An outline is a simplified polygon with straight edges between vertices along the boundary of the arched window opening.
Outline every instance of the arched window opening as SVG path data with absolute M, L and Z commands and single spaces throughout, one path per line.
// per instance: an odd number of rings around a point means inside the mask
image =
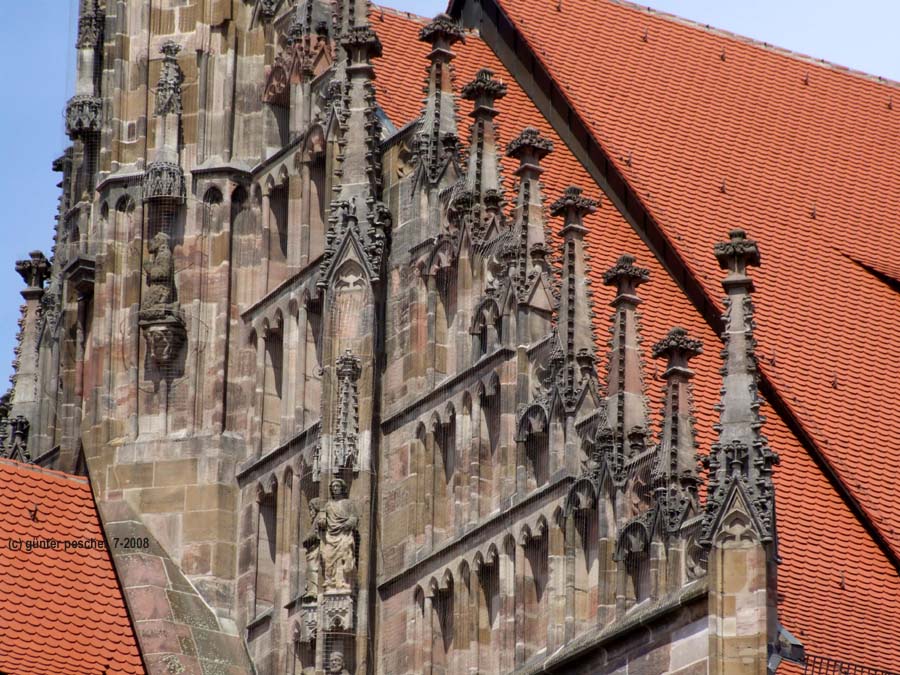
M 277 486 L 267 492 L 260 487 L 258 491 L 257 550 L 256 561 L 255 598 L 254 615 L 259 616 L 273 607 L 275 596 L 276 530 L 276 506 Z
M 479 359 L 495 350 L 501 342 L 502 322 L 496 304 L 492 301 L 487 301 L 481 305 L 475 316 L 472 333 L 474 337 L 473 350 L 473 360 Z
M 526 660 L 547 647 L 548 615 L 549 611 L 547 593 L 549 577 L 549 551 L 546 527 L 534 533 L 524 540 L 524 558 L 525 562 L 523 596 L 524 620 L 522 639 L 524 643 Z
M 493 389 L 486 388 L 482 389 L 480 399 L 481 420 L 479 429 L 481 454 L 479 464 L 479 515 L 483 517 L 493 512 L 494 508 L 495 487 L 494 483 L 495 469 L 495 464 L 498 460 L 498 452 L 500 429 L 500 413 L 499 386 Z
M 438 379 L 451 373 L 454 356 L 454 326 L 457 309 L 457 288 L 455 272 L 450 265 L 445 265 L 434 272 L 433 280 L 435 295 L 434 303 L 433 358 L 433 366 L 435 374 Z
M 269 195 L 270 222 L 269 247 L 268 255 L 269 261 L 268 287 L 266 291 L 271 291 L 279 285 L 287 278 L 288 272 L 288 189 L 287 178 L 283 183 L 272 188 Z
M 477 638 L 478 661 L 481 672 L 490 673 L 496 673 L 501 672 L 499 658 L 502 645 L 501 638 L 500 605 L 500 585 L 499 566 L 496 553 L 483 560 L 476 556 L 477 581 L 479 585 L 477 616 L 478 625 Z
M 320 415 L 322 390 L 321 386 L 323 359 L 323 344 L 322 340 L 323 322 L 321 302 L 310 300 L 307 304 L 307 309 L 306 313 L 307 321 L 305 352 L 304 387 L 304 418 L 308 427 L 309 421 L 318 419 Z
M 567 519 L 567 549 L 571 564 L 574 568 L 574 586 L 572 596 L 573 603 L 572 614 L 575 620 L 575 629 L 576 635 L 594 624 L 599 600 L 598 592 L 599 574 L 599 513 L 595 504 L 588 508 L 574 510 Z
M 283 334 L 281 323 L 276 326 L 268 329 L 264 337 L 265 344 L 264 387 L 262 418 L 262 426 L 263 448 L 267 450 L 276 447 L 281 441 L 281 420 L 283 409 Z
M 414 625 L 412 638 L 413 660 L 414 673 L 422 673 L 426 672 L 426 650 L 427 652 L 426 640 L 430 639 L 428 626 L 426 626 L 426 619 L 429 623 L 431 618 L 426 616 L 425 596 L 423 590 L 417 586 L 414 591 L 413 598 Z
M 450 576 L 444 580 L 444 587 L 433 587 L 433 606 L 434 618 L 433 625 L 435 633 L 433 637 L 433 675 L 445 675 L 450 672 L 450 657 L 454 640 L 455 619 L 454 604 L 454 579 Z
M 426 513 L 426 497 L 428 477 L 427 472 L 426 449 L 426 430 L 424 424 L 419 423 L 415 436 L 411 444 L 411 465 L 415 480 L 414 509 L 412 516 L 414 520 L 413 532 L 414 536 L 414 547 L 422 547 L 425 542 L 425 524 L 430 515 Z
M 454 502 L 454 477 L 456 466 L 456 417 L 451 411 L 446 420 L 434 419 L 434 520 L 433 527 L 435 544 L 450 537 L 453 520 Z
M 312 156 L 308 166 L 309 176 L 309 197 L 307 215 L 309 226 L 310 249 L 309 254 L 310 260 L 314 259 L 324 251 L 324 239 L 327 223 L 327 209 L 329 202 L 326 181 L 326 159 L 323 151 Z

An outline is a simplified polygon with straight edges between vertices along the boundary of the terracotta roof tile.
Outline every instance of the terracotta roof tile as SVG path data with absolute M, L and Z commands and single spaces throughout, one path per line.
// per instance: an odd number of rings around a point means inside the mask
M 882 465 L 900 465 L 900 439 L 892 431 L 898 424 L 897 407 L 882 402 L 900 400 L 900 343 L 891 318 L 900 315 L 900 294 L 849 258 L 857 259 L 889 277 L 897 274 L 900 245 L 896 232 L 900 216 L 897 157 L 900 152 L 900 106 L 888 106 L 899 87 L 628 4 L 602 0 L 571 0 L 560 13 L 549 0 L 498 0 L 502 7 L 567 95 L 595 137 L 639 195 L 713 299 L 721 297 L 715 260 L 709 254 L 710 239 L 733 227 L 745 227 L 760 243 L 765 265 L 756 275 L 759 352 L 764 370 L 806 430 L 895 552 L 900 554 L 900 512 L 895 507 L 893 484 Z M 550 36 L 573 33 L 592 36 L 591 68 L 585 68 L 583 53 Z M 877 438 L 878 452 L 868 450 Z
M 6 460 L 0 460 L 0 644 L 0 672 L 12 675 L 127 675 L 144 673 L 136 642 L 109 554 L 104 548 L 65 549 L 65 542 L 99 542 L 103 538 L 90 487 L 85 479 Z M 60 542 L 57 550 L 24 547 L 35 540 Z M 19 542 L 23 542 L 21 550 L 13 550 Z
M 723 196 L 775 188 L 764 175 L 754 188 L 743 168 L 712 180 L 729 163 L 716 158 L 719 142 L 701 128 L 684 128 L 683 135 L 695 137 L 694 156 L 689 157 L 669 138 L 667 125 L 630 120 L 617 122 L 632 134 L 633 141 L 616 146 L 628 176 L 642 176 L 641 194 L 650 190 L 657 218 L 678 218 L 672 236 L 694 265 L 694 271 L 718 299 L 720 274 L 710 248 L 734 225 L 744 225 L 760 243 L 764 266 L 756 271 L 760 343 L 766 370 L 802 408 L 819 401 L 820 387 L 831 389 L 831 374 L 805 356 L 811 353 L 833 358 L 836 346 L 802 321 L 813 321 L 817 312 L 845 301 L 850 283 L 872 290 L 874 277 L 840 253 L 826 254 L 825 271 L 806 270 L 810 251 L 812 226 L 786 228 L 783 214 L 773 221 L 775 206 L 757 218 L 748 212 L 736 219 L 736 207 Z M 898 670 L 900 659 L 892 640 L 900 618 L 900 576 L 782 419 L 769 408 L 765 430 L 783 462 L 776 471 L 780 548 L 779 588 L 782 620 L 812 652 Z M 681 325 L 706 345 L 705 353 L 693 361 L 699 441 L 704 449 L 711 445 L 720 385 L 719 339 L 621 214 L 605 198 L 599 211 L 586 219 L 593 272 L 599 276 L 622 252 L 632 252 L 651 273 L 651 282 L 641 287 L 644 345 L 652 344 L 674 325 Z M 508 95 L 497 103 L 502 146 L 526 126 L 533 126 L 554 142 L 555 150 L 543 162 L 544 198 L 552 200 L 569 184 L 581 185 L 592 198 L 601 191 L 483 40 L 470 33 L 465 44 L 455 45 L 456 86 L 461 87 L 482 67 L 489 67 L 510 86 Z M 386 9 L 372 13 L 372 22 L 384 45 L 384 57 L 376 62 L 378 101 L 397 128 L 415 119 L 421 112 L 421 88 L 425 78 L 427 46 L 416 39 L 424 19 Z M 829 419 L 828 411 L 841 411 L 841 428 L 852 422 L 851 414 L 875 417 L 882 393 L 868 393 L 853 373 L 846 386 L 859 398 L 852 406 L 829 390 L 816 418 Z M 588 87 L 614 56 L 623 60 L 613 67 L 620 78 L 644 77 L 643 66 L 618 55 L 617 46 L 598 40 L 596 58 L 607 57 L 594 69 L 572 66 L 567 70 L 572 88 Z M 597 121 L 626 104 L 634 111 L 636 94 L 610 86 L 593 91 L 599 107 Z M 599 355 L 605 355 L 608 320 L 601 308 L 613 293 L 594 279 Z M 685 175 L 643 176 L 659 169 L 648 158 L 664 146 Z M 689 94 L 673 96 L 668 114 L 699 123 Z M 645 20 L 663 21 L 632 9 L 584 0 L 594 21 L 599 10 L 610 21 L 612 12 L 634 12 Z M 515 4 L 534 25 L 547 2 L 516 0 Z M 742 105 L 742 91 L 723 88 L 723 100 L 733 109 Z M 872 322 L 888 323 L 880 307 L 858 308 Z M 470 103 L 459 99 L 460 134 L 465 137 Z M 661 408 L 661 388 L 647 381 L 652 411 Z M 683 57 L 680 69 L 699 78 L 706 68 Z M 745 155 L 754 153 L 758 139 L 735 140 Z M 546 35 L 571 34 L 571 26 L 548 24 Z M 887 372 L 874 374 L 873 392 L 889 377 Z M 770 142 L 771 151 L 790 157 L 787 146 Z M 667 98 L 665 76 L 659 76 L 657 96 Z M 505 167 L 507 191 L 513 190 L 511 165 Z M 722 63 L 713 46 L 706 45 L 712 60 Z M 883 340 L 887 331 L 874 326 L 876 340 Z M 714 103 L 700 99 L 699 108 L 710 110 Z M 750 81 L 761 97 L 767 87 Z M 644 23 L 633 38 L 640 44 Z M 880 287 L 875 300 L 887 302 Z M 840 257 L 841 268 L 826 268 Z M 709 184 L 701 189 L 697 173 Z M 633 25 L 619 31 L 630 36 Z M 835 330 L 834 316 L 826 324 Z M 742 156 L 730 154 L 732 164 Z M 857 442 L 864 430 L 854 431 Z M 624 162 L 631 152 L 631 168 Z M 719 191 L 725 177 L 726 193 Z

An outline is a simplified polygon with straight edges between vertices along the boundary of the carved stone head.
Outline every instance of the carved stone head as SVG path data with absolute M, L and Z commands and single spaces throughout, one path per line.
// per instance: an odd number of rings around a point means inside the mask
M 347 672 L 345 669 L 345 662 L 343 653 L 339 651 L 333 651 L 329 657 L 328 666 L 328 675 L 342 675 Z
M 148 252 L 155 255 L 159 250 L 169 248 L 169 236 L 164 232 L 159 232 L 154 235 L 148 244 Z
M 343 479 L 335 478 L 331 482 L 329 487 L 332 499 L 343 499 L 347 497 L 347 484 Z

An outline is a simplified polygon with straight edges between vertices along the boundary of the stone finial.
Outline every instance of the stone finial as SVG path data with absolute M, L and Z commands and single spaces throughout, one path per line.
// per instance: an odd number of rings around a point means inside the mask
M 532 158 L 538 162 L 553 150 L 553 142 L 541 136 L 537 128 L 527 127 L 514 139 L 507 146 L 507 156 L 518 159 L 523 163 L 528 159 Z M 576 191 L 580 195 L 581 189 L 569 186 L 566 191 L 564 199 L 569 196 L 570 191 Z
M 166 40 L 160 48 L 160 53 L 164 54 L 158 81 L 155 114 L 162 115 L 173 113 L 182 114 L 182 97 L 181 86 L 184 79 L 182 71 L 177 61 L 177 55 L 181 50 L 181 46 L 173 40 Z
M 419 35 L 419 40 L 432 44 L 435 49 L 448 49 L 454 44 L 458 42 L 465 42 L 465 34 L 463 29 L 458 22 L 446 14 L 441 13 L 421 29 Z
M 654 358 L 667 358 L 667 366 L 663 377 L 667 378 L 675 372 L 691 373 L 688 364 L 690 359 L 702 353 L 702 344 L 700 340 L 690 338 L 684 328 L 674 326 L 665 337 L 654 345 L 652 353 Z
M 569 227 L 583 229 L 583 219 L 585 215 L 596 211 L 598 202 L 582 196 L 582 188 L 570 186 L 565 189 L 563 196 L 553 203 L 550 208 L 551 216 L 563 216 L 565 220 L 565 225 L 563 229 L 563 234 Z
M 617 287 L 617 295 L 614 304 L 621 299 L 629 299 L 635 302 L 640 302 L 635 292 L 638 286 L 648 281 L 650 277 L 650 273 L 648 269 L 635 265 L 635 257 L 628 254 L 621 255 L 614 265 L 604 273 L 603 280 L 604 285 Z
M 464 86 L 461 93 L 464 99 L 474 101 L 475 115 L 482 109 L 492 109 L 496 100 L 505 97 L 507 93 L 507 85 L 501 81 L 493 79 L 494 73 L 490 69 L 482 68 L 476 74 L 475 79 Z
M 42 290 L 44 282 L 50 274 L 50 263 L 41 251 L 37 250 L 29 253 L 30 258 L 17 261 L 15 265 L 16 272 L 21 276 L 27 285 L 29 290 Z
M 721 269 L 730 272 L 722 284 L 727 287 L 734 284 L 748 284 L 752 292 L 752 282 L 746 273 L 749 266 L 760 267 L 760 254 L 756 242 L 746 237 L 746 232 L 741 229 L 735 229 L 730 232 L 729 241 L 715 244 L 714 252 Z
M 668 364 L 663 376 L 666 381 L 664 406 L 662 412 L 662 425 L 656 461 L 653 470 L 653 483 L 657 493 L 657 499 L 663 507 L 668 531 L 673 534 L 678 531 L 689 511 L 697 508 L 697 479 L 696 444 L 693 425 L 690 380 L 694 375 L 688 365 L 689 360 L 702 352 L 701 341 L 690 338 L 683 328 L 675 327 L 653 347 L 654 358 L 667 358 Z
M 341 44 L 349 54 L 352 62 L 357 63 L 365 62 L 372 58 L 377 58 L 382 56 L 383 47 L 378 36 L 370 26 L 365 25 L 363 26 L 355 26 L 346 31 L 340 40 Z

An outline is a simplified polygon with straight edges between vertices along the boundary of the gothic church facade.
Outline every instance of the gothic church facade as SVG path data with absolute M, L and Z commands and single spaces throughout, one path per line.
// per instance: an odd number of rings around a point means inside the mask
M 527 100 L 512 54 L 481 39 L 503 23 L 477 2 L 452 2 L 451 13 L 427 22 L 358 0 L 164 0 L 153 2 L 83 0 L 79 21 L 77 91 L 65 110 L 70 147 L 57 163 L 63 186 L 53 255 L 34 253 L 17 265 L 27 285 L 5 453 L 13 459 L 89 476 L 106 536 L 146 540 L 148 546 L 110 550 L 145 667 L 149 673 L 428 673 L 766 673 L 804 658 L 797 625 L 779 616 L 779 533 L 775 495 L 778 455 L 766 440 L 754 332 L 754 275 L 767 241 L 726 222 L 708 231 L 707 256 L 718 263 L 725 298 L 712 340 L 642 308 L 642 295 L 661 283 L 689 307 L 658 250 L 633 236 L 630 249 L 597 244 L 621 197 L 580 168 L 555 126 L 563 123 Z M 692 360 L 701 358 L 720 403 L 694 410 Z

